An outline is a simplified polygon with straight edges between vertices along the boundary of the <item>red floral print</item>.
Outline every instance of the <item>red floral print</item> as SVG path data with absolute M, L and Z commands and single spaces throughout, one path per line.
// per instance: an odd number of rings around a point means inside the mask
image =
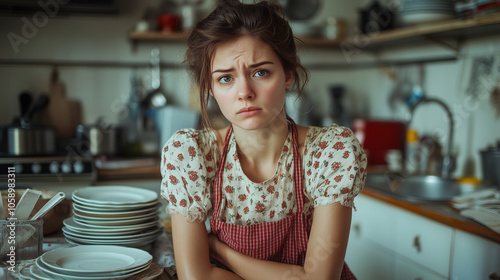
M 320 142 L 318 146 L 322 149 L 324 149 L 328 147 L 328 141 L 323 141 L 321 142 Z
M 174 185 L 176 185 L 178 183 L 178 179 L 174 176 L 172 174 L 169 178 L 171 183 Z
M 269 193 L 273 194 L 275 191 L 275 187 L 272 185 L 268 187 L 267 190 Z
M 351 130 L 335 125 L 325 128 L 311 127 L 304 142 L 303 155 L 304 208 L 310 217 L 315 206 L 336 203 L 340 203 L 346 206 L 352 206 L 354 196 L 360 192 L 366 173 L 366 156 Z M 168 202 L 167 210 L 179 209 L 177 213 L 183 213 L 189 221 L 208 216 L 213 206 L 213 188 L 220 155 L 219 144 L 207 131 L 183 130 L 172 136 L 170 140 L 164 145 L 162 157 L 162 195 Z M 290 133 L 284 144 L 275 175 L 264 183 L 251 182 L 241 169 L 234 135 L 230 140 L 228 147 L 228 158 L 220 168 L 224 168 L 223 195 L 226 203 L 221 213 L 221 219 L 229 223 L 248 225 L 265 221 L 276 221 L 293 214 L 296 205 L 293 184 L 293 155 L 290 151 L 292 146 Z
M 189 150 L 189 154 L 191 157 L 195 157 L 197 154 L 197 152 L 195 148 L 191 146 L 190 146 L 188 150 Z
M 350 154 L 349 151 L 345 151 L 343 155 L 343 158 L 346 159 L 348 158 Z
M 344 144 L 341 142 L 336 142 L 333 146 L 334 149 L 338 151 L 338 150 L 342 150 L 345 149 Z
M 195 171 L 190 171 L 188 172 L 190 180 L 194 182 L 195 181 L 199 178 L 197 172 Z
M 340 182 L 342 179 L 342 175 L 338 175 L 334 178 L 335 182 L 339 183 L 337 182 Z
M 258 203 L 255 208 L 256 212 L 260 213 L 264 211 L 265 209 L 265 205 L 261 203 Z

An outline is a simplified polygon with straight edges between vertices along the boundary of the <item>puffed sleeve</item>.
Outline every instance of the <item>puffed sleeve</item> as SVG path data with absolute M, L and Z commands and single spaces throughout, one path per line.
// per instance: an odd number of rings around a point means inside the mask
M 366 167 L 367 161 L 365 153 L 358 140 L 350 129 L 335 124 L 329 127 L 319 128 L 314 128 L 313 132 L 310 138 L 311 140 L 304 151 L 306 188 L 314 202 L 314 207 L 321 205 L 340 203 L 341 205 L 355 208 L 354 203 L 354 197 L 358 195 L 364 186 L 364 182 L 366 177 Z
M 162 176 L 161 191 L 161 195 L 167 202 L 167 212 L 180 214 L 189 221 L 205 221 L 209 212 L 212 208 L 211 199 L 212 194 L 211 189 L 211 183 L 215 176 L 216 162 L 214 155 L 216 151 L 213 147 L 215 143 L 207 132 L 190 129 L 184 129 L 175 133 L 165 144 L 162 151 L 161 172 Z

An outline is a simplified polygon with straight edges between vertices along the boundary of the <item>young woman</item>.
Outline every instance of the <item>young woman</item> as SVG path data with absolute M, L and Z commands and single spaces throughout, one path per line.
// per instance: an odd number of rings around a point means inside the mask
M 354 197 L 361 191 L 366 174 L 366 156 L 350 129 L 334 125 L 327 127 L 304 127 L 296 125 L 286 114 L 284 107 L 287 89 L 302 91 L 308 77 L 307 70 L 301 65 L 297 56 L 293 34 L 279 7 L 266 2 L 250 5 L 242 4 L 237 1 L 224 1 L 209 16 L 198 23 L 189 38 L 186 59 L 190 70 L 199 87 L 205 126 L 204 131 L 188 129 L 178 131 L 163 147 L 161 196 L 168 201 L 167 209 L 171 214 L 176 267 L 179 279 L 355 279 L 343 261 L 347 245 Z M 212 96 L 231 125 L 223 129 L 211 129 L 206 110 L 208 99 Z M 211 224 L 208 230 L 204 222 Z

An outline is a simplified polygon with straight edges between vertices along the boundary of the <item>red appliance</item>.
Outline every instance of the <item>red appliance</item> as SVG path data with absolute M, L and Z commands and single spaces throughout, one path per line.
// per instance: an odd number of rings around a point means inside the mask
M 403 157 L 404 155 L 406 140 L 406 131 L 407 127 L 405 122 L 379 120 L 361 119 L 357 119 L 353 121 L 353 131 L 360 142 L 367 155 L 368 166 L 381 165 L 387 165 L 386 158 L 385 160 L 386 155 L 389 150 L 400 150 Z

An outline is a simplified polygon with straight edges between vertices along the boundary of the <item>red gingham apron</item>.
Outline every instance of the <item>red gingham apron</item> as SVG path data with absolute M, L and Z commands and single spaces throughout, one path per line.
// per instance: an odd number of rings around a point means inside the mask
M 298 147 L 298 137 L 295 123 L 288 117 L 288 127 L 292 130 L 294 179 L 297 211 L 290 216 L 278 221 L 253 224 L 248 226 L 244 226 L 224 223 L 220 220 L 221 208 L 223 174 L 229 140 L 232 133 L 232 126 L 230 126 L 227 132 L 216 176 L 214 191 L 213 218 L 210 220 L 211 230 L 220 240 L 235 250 L 258 259 L 298 265 L 302 266 L 304 264 L 308 241 L 311 225 L 303 211 L 304 203 L 302 183 L 303 177 L 301 159 Z M 344 262 L 341 279 L 350 280 L 356 279 Z

